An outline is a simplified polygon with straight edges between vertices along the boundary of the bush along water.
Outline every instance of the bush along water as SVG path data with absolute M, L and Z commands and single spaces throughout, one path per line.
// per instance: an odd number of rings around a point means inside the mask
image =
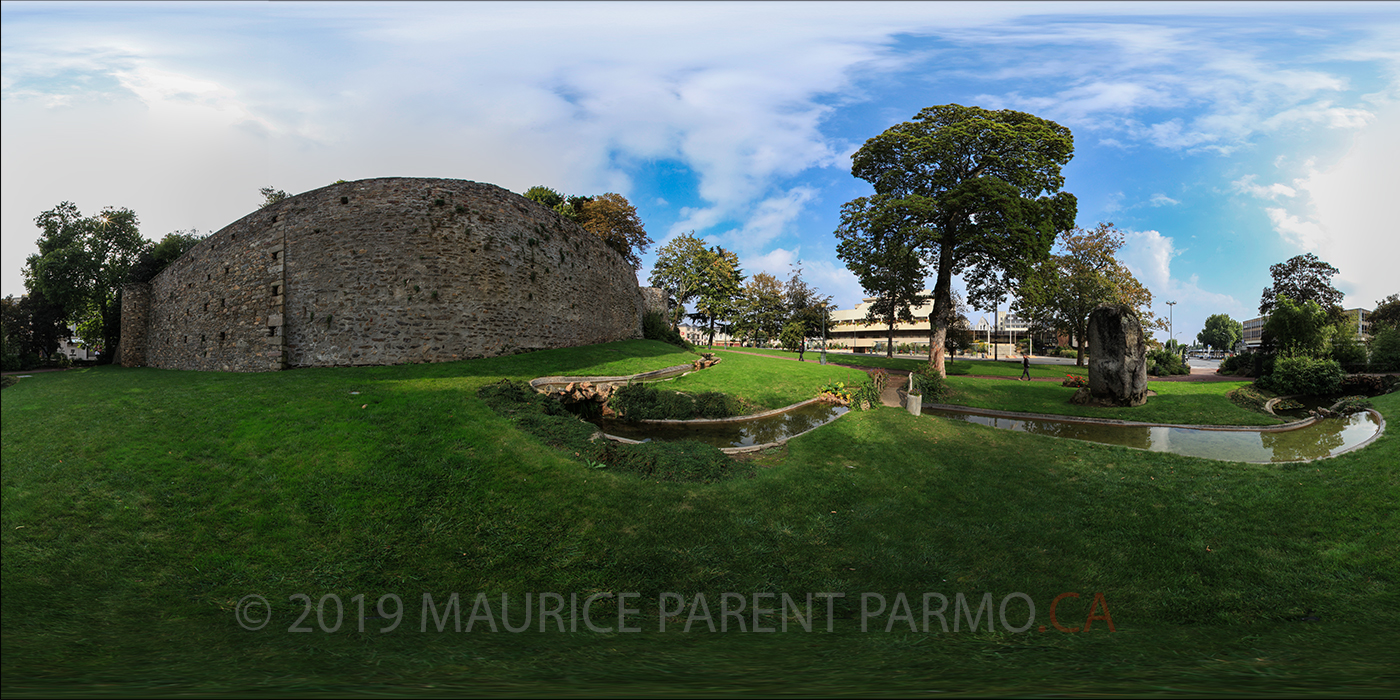
M 694 351 L 695 347 L 681 337 L 679 333 L 668 324 L 663 313 L 659 311 L 648 311 L 643 316 L 643 335 L 645 339 L 657 340 L 678 346 L 689 351 Z
M 647 420 L 681 420 L 726 418 L 749 413 L 747 405 L 738 398 L 718 392 L 705 392 L 693 395 L 667 390 L 660 390 L 638 382 L 617 389 L 607 404 L 619 417 L 630 421 Z
M 1280 395 L 1307 395 L 1336 393 L 1340 390 L 1345 375 L 1338 361 L 1317 359 L 1306 357 L 1284 357 L 1277 359 L 1274 363 L 1272 372 L 1256 381 L 1261 387 Z
M 511 421 L 516 427 L 596 469 L 633 474 L 649 479 L 662 481 L 710 483 L 739 477 L 752 478 L 755 473 L 752 466 L 733 459 L 713 446 L 691 441 L 624 444 L 604 439 L 593 440 L 598 431 L 596 427 L 575 417 L 556 400 L 534 391 L 528 384 L 508 380 L 482 387 L 477 394 L 492 410 Z

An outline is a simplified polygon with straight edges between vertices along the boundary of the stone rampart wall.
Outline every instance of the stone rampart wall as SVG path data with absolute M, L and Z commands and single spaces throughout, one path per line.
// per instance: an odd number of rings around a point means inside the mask
M 258 211 L 212 235 L 152 280 L 145 364 L 163 368 L 258 371 L 304 366 L 369 365 L 446 361 L 639 337 L 643 301 L 633 269 L 602 241 L 547 208 L 493 185 L 457 180 L 386 178 L 337 184 L 292 197 Z

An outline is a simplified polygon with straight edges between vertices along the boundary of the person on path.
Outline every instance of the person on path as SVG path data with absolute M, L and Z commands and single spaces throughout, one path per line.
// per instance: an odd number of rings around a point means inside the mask
M 1023 372 L 1020 378 L 1030 382 L 1029 367 L 1029 359 L 1028 355 L 1023 354 Z
M 804 361 L 803 356 L 805 352 L 805 339 L 800 341 L 799 348 L 799 361 Z

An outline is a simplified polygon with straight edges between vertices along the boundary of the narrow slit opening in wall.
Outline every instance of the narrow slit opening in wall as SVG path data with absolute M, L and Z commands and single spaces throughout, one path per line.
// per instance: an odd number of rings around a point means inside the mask
M 279 296 L 281 293 L 281 285 L 272 285 L 272 296 Z
M 219 340 L 221 343 L 225 341 L 226 337 L 226 332 L 220 332 L 219 336 Z
M 226 307 L 226 299 L 221 299 L 220 305 L 221 309 Z
M 272 257 L 273 262 L 279 261 L 280 251 L 275 251 L 271 253 Z
M 268 337 L 275 337 L 277 334 L 278 326 L 268 326 Z

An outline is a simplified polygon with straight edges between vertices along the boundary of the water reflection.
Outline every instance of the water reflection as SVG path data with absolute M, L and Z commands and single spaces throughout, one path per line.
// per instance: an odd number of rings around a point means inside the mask
M 811 403 L 784 413 L 751 420 L 721 423 L 662 424 L 646 423 L 633 423 L 611 419 L 591 420 L 607 434 L 639 441 L 664 441 L 695 440 L 722 448 L 751 446 L 773 442 L 800 434 L 831 421 L 847 412 L 849 408 L 821 403 Z
M 1050 420 L 1001 418 L 925 408 L 926 412 L 981 425 L 1054 437 L 1069 438 L 1189 456 L 1228 461 L 1271 462 L 1297 461 L 1331 456 L 1356 446 L 1373 436 L 1380 427 L 1369 413 L 1358 413 L 1343 418 L 1322 420 L 1302 428 L 1280 432 L 1208 430 L 1185 428 L 1090 424 Z

